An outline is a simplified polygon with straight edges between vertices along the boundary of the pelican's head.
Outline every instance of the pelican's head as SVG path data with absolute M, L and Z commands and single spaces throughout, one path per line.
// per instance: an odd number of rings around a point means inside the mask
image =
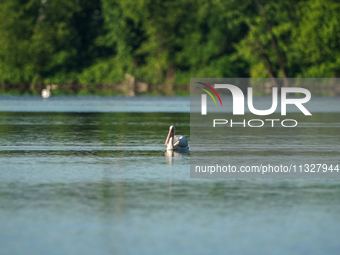
M 173 138 L 175 133 L 175 126 L 171 125 L 169 128 L 169 132 L 166 139 L 164 146 L 165 147 L 166 147 L 171 137 Z

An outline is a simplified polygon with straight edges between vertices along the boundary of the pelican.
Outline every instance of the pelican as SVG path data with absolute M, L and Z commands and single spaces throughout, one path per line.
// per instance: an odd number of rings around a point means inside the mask
M 45 88 L 47 89 L 43 89 L 41 93 L 42 98 L 49 98 L 51 94 L 50 90 L 51 88 L 51 86 L 49 85 Z
M 173 150 L 174 151 L 178 151 L 189 150 L 189 148 L 187 140 L 185 136 L 179 135 L 175 135 L 175 128 L 172 124 L 169 128 L 169 132 L 166 139 L 164 146 L 165 148 L 166 146 L 166 150 L 169 151 Z

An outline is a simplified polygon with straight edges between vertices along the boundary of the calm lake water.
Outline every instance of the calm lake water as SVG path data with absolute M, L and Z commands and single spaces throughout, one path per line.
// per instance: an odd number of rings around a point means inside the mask
M 190 154 L 165 154 L 163 145 L 170 125 L 175 123 L 178 133 L 186 135 L 190 143 L 189 97 L 165 98 L 161 97 L 113 98 L 87 97 L 57 97 L 46 100 L 35 97 L 0 97 L 0 254 L 205 254 L 340 254 L 340 179 L 190 179 Z M 325 117 L 340 111 L 324 106 L 330 101 L 339 99 L 319 98 L 308 109 L 324 112 Z M 324 131 L 318 139 L 320 125 L 314 124 L 309 131 L 316 133 L 313 142 L 324 139 Z M 340 142 L 339 133 L 334 132 L 326 134 L 332 145 Z M 311 161 L 316 154 L 306 152 L 303 157 Z M 278 152 L 272 151 L 269 157 L 280 156 Z M 277 143 L 275 136 L 271 136 L 271 143 Z M 338 146 L 332 153 L 339 156 Z M 334 120 L 334 125 L 339 128 L 339 120 Z M 267 157 L 260 154 L 255 157 Z

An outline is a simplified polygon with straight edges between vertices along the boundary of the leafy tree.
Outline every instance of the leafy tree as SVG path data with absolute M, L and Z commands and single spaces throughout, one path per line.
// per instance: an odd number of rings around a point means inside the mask
M 91 65 L 94 59 L 112 51 L 108 48 L 98 47 L 94 46 L 94 40 L 103 32 L 100 11 L 101 6 L 98 0 L 93 1 L 79 0 L 70 1 L 66 0 L 8 0 L 0 2 L 0 32 L 3 36 L 0 39 L 0 82 L 17 83 L 33 83 L 50 82 L 64 84 L 62 83 L 75 82 L 77 74 L 85 67 Z
M 287 77 L 338 77 L 340 73 L 340 32 L 339 19 L 340 3 L 335 0 L 287 0 L 283 1 L 255 0 L 115 0 L 1 0 L 0 5 L 0 83 L 10 89 L 31 90 L 48 83 L 76 85 L 91 93 L 104 86 L 113 89 L 116 84 L 124 85 L 124 77 L 134 77 L 168 93 L 175 91 L 177 85 L 189 84 L 190 77 L 281 77 L 285 79 L 284 86 L 289 86 Z
M 129 0 L 103 0 L 104 15 L 108 32 L 104 37 L 105 45 L 115 47 L 117 54 L 114 59 L 120 62 L 123 70 L 130 72 L 138 78 L 149 83 L 157 84 L 164 83 L 171 86 L 175 83 L 188 83 L 190 77 L 228 77 L 244 75 L 245 61 L 236 58 L 234 43 L 241 39 L 246 31 L 239 14 L 235 16 L 232 9 L 223 1 L 213 1 L 201 0 L 197 1 L 187 0 L 170 1 L 150 0 L 135 1 Z
M 320 0 L 308 0 L 310 1 L 300 3 L 300 20 L 299 27 L 292 33 L 293 47 L 294 53 L 292 57 L 301 67 L 299 71 L 295 75 L 302 77 L 340 77 L 340 71 L 340 5 L 339 1 L 329 0 L 324 1 Z
M 292 42 L 292 31 L 297 28 L 299 21 L 299 17 L 297 16 L 298 8 L 298 1 L 276 1 L 254 0 L 249 3 L 248 8 L 256 10 L 252 12 L 248 11 L 249 15 L 245 19 L 250 31 L 237 46 L 239 52 L 250 64 L 250 77 L 272 77 L 270 78 L 282 77 L 285 81 L 284 86 L 289 86 L 287 77 L 293 77 L 295 70 L 290 68 L 294 65 L 290 61 L 291 48 Z

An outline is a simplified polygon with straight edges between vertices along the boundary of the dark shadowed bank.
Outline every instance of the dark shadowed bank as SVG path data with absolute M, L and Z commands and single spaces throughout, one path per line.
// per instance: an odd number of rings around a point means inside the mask
M 12 85 L 7 83 L 3 84 L 0 84 L 0 94 L 7 95 L 18 95 L 22 94 L 27 95 L 40 95 L 42 90 L 49 86 L 52 95 L 96 95 L 107 96 L 122 95 L 126 96 L 149 95 L 166 95 L 170 96 L 177 95 L 189 95 L 190 93 L 189 84 L 178 85 L 172 84 L 161 84 L 159 85 L 149 84 L 139 81 L 130 74 L 126 74 L 122 82 L 115 84 L 98 84 L 91 86 L 77 83 L 61 84 L 48 84 L 46 85 L 42 83 L 38 84 L 20 84 Z
M 100 84 L 90 87 L 80 84 L 75 83 L 71 84 L 52 84 L 46 85 L 50 88 L 52 95 L 92 95 L 109 96 L 122 95 L 132 97 L 142 95 L 152 95 L 156 96 L 163 95 L 172 96 L 179 95 L 186 96 L 190 95 L 190 84 L 186 85 L 166 84 L 155 85 L 146 83 L 138 80 L 130 74 L 126 74 L 124 80 L 120 83 L 112 85 L 106 84 Z M 230 83 L 238 86 L 246 95 L 248 87 L 253 87 L 253 95 L 260 96 L 272 96 L 273 91 L 272 88 L 277 86 L 279 95 L 281 92 L 280 88 L 285 87 L 302 87 L 306 88 L 315 96 L 340 96 L 340 79 L 336 78 L 324 79 L 326 78 L 316 79 L 287 79 L 287 84 L 285 84 L 285 79 L 252 79 L 258 82 L 250 83 L 244 81 L 248 79 L 238 78 L 228 80 L 232 82 Z M 14 88 L 8 84 L 2 84 L 0 87 L 0 94 L 9 95 L 17 95 L 21 94 L 30 95 L 40 95 L 42 90 L 47 86 L 43 84 L 31 84 L 27 85 L 23 84 L 19 84 Z M 296 80 L 302 81 L 303 84 L 294 82 Z M 241 79 L 243 82 L 239 83 Z M 262 82 L 262 80 L 266 81 L 268 82 Z M 226 91 L 227 94 L 231 92 Z

